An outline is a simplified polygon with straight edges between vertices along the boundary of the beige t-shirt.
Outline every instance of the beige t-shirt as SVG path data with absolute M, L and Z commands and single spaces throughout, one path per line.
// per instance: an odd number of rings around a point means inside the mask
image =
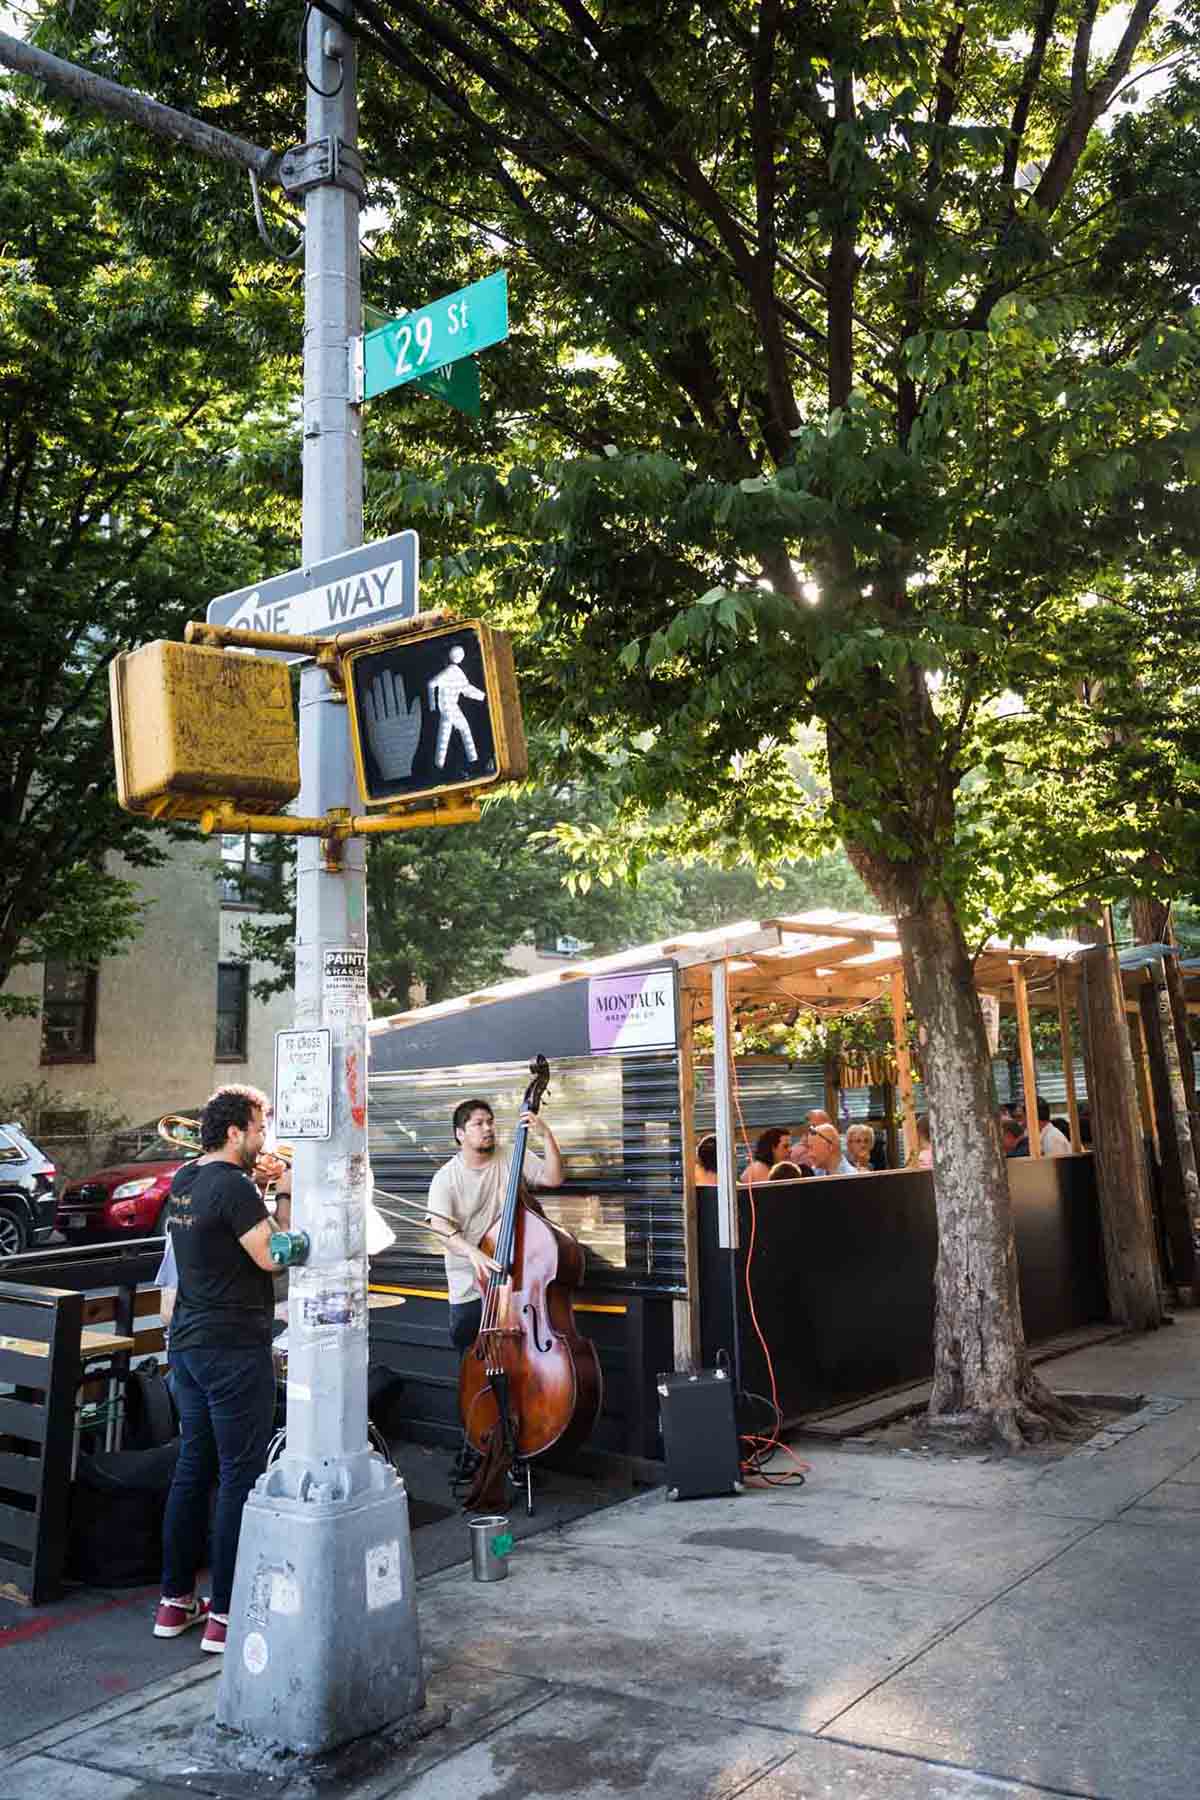
M 429 1208 L 454 1220 L 457 1231 L 474 1246 L 498 1223 L 507 1190 L 512 1157 L 501 1153 L 479 1169 L 468 1169 L 459 1154 L 439 1168 L 429 1187 Z M 448 1247 L 443 1251 L 451 1304 L 461 1304 L 481 1296 L 472 1266 L 467 1256 Z M 542 1159 L 527 1151 L 522 1172 L 524 1182 L 532 1188 L 545 1185 L 545 1165 Z M 443 1219 L 433 1218 L 434 1229 L 448 1230 Z

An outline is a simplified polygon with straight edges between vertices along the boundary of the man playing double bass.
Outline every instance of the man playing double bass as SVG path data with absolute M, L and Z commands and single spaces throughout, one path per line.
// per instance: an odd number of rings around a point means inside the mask
M 452 1127 L 459 1153 L 437 1171 L 429 1187 L 429 1225 L 442 1239 L 449 1294 L 449 1329 L 453 1347 L 465 1351 L 475 1342 L 482 1320 L 482 1297 L 490 1272 L 499 1266 L 480 1248 L 481 1240 L 498 1225 L 507 1189 L 512 1158 L 498 1149 L 493 1111 L 488 1101 L 472 1097 L 454 1109 Z M 564 1179 L 560 1148 L 541 1113 L 524 1112 L 520 1119 L 542 1142 L 542 1155 L 526 1154 L 521 1175 L 527 1188 L 556 1188 Z M 453 1221 L 453 1229 L 448 1231 L 446 1220 Z

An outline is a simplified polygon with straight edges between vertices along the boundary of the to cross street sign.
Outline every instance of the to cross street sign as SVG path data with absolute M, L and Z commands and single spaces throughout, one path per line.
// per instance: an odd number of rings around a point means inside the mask
M 508 337 L 507 274 L 501 271 L 385 325 L 354 341 L 355 391 L 360 402 L 425 375 Z
M 416 530 L 406 530 L 383 540 L 340 553 L 332 558 L 212 599 L 206 611 L 207 623 L 255 631 L 329 636 L 415 615 L 418 608 L 419 539 Z M 258 652 L 290 661 L 304 660 L 298 654 L 280 651 Z

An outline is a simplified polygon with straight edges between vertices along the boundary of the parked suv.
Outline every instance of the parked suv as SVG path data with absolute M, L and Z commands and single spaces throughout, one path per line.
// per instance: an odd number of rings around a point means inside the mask
M 59 1200 L 55 1224 L 68 1242 L 104 1241 L 120 1236 L 141 1237 L 155 1235 L 162 1229 L 161 1219 L 174 1173 L 197 1153 L 170 1146 L 161 1139 L 154 1139 L 122 1163 L 102 1168 L 65 1187 Z
M 54 1187 L 56 1168 L 26 1135 L 17 1122 L 0 1124 L 0 1259 L 18 1254 L 49 1239 L 54 1227 L 55 1204 Z

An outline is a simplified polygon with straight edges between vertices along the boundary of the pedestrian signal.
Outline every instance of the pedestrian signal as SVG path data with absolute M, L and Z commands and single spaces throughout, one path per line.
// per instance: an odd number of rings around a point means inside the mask
M 356 768 L 363 801 L 368 808 L 395 808 L 441 795 L 479 791 L 503 781 L 523 778 L 528 765 L 510 638 L 478 622 L 460 622 L 419 632 L 407 632 L 384 644 L 348 653 L 343 664 Z
M 300 791 L 300 775 L 290 680 L 286 666 L 216 648 L 159 641 L 117 656 L 109 665 L 111 711 L 119 804 L 128 811 L 160 819 L 198 819 L 219 800 L 238 801 L 265 815 L 280 812 Z

